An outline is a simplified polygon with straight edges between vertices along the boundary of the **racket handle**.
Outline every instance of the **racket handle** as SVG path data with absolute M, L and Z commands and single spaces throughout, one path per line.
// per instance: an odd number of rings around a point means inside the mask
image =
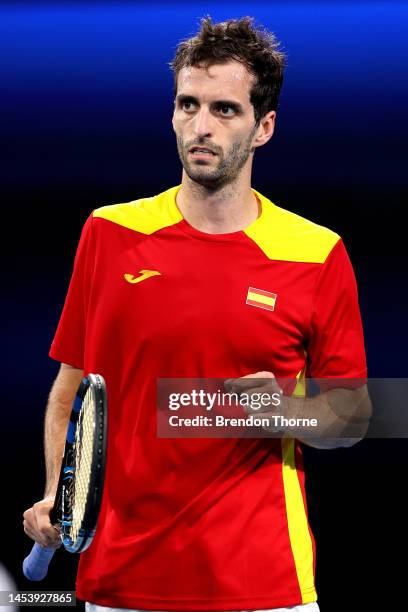
M 47 574 L 49 564 L 57 548 L 48 548 L 42 547 L 39 543 L 35 543 L 29 555 L 24 559 L 23 566 L 23 572 L 26 578 L 33 581 L 39 581 L 45 578 Z

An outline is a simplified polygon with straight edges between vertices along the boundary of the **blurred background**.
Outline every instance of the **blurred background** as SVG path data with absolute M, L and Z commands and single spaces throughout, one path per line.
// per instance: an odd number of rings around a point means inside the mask
M 74 589 L 76 558 L 68 553 L 56 555 L 47 580 L 36 586 L 22 578 L 21 561 L 32 546 L 22 529 L 22 512 L 42 497 L 44 485 L 42 447 L 43 416 L 49 390 L 59 366 L 48 357 L 48 350 L 59 318 L 82 225 L 93 208 L 153 195 L 181 182 L 181 169 L 172 128 L 172 75 L 168 65 L 180 40 L 196 33 L 200 18 L 209 14 L 217 21 L 250 15 L 276 34 L 289 58 L 274 136 L 255 156 L 253 187 L 281 206 L 337 231 L 343 237 L 356 273 L 365 332 L 369 377 L 406 377 L 408 336 L 407 241 L 404 219 L 407 195 L 408 11 L 407 2 L 259 2 L 247 2 L 13 2 L 0 4 L 0 69 L 1 173 L 3 224 L 3 386 L 5 390 L 0 447 L 3 481 L 0 558 L 21 590 Z M 396 560 L 404 546 L 406 508 L 403 493 L 408 462 L 406 440 L 366 440 L 349 449 L 319 451 L 304 447 L 310 519 L 317 543 L 317 585 L 321 611 L 359 610 L 368 605 L 388 602 L 386 610 L 405 601 L 405 580 Z

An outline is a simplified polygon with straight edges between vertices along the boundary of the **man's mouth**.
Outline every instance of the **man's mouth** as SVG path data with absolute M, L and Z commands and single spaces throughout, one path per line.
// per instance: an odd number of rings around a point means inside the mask
M 207 157 L 211 157 L 217 155 L 211 149 L 204 147 L 193 146 L 189 151 L 189 153 L 196 157 L 203 156 Z

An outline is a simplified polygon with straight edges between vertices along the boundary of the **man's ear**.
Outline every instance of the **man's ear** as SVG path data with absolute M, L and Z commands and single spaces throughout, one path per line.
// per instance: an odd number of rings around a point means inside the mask
M 274 132 L 276 116 L 276 111 L 269 111 L 261 120 L 255 135 L 252 146 L 256 148 L 262 146 L 268 142 L 272 136 Z

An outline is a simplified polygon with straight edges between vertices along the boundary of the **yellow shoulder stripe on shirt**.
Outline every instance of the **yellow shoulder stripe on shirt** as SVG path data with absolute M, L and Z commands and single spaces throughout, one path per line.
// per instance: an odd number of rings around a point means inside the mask
M 277 206 L 253 188 L 254 193 L 258 196 L 262 209 L 261 215 L 248 227 L 243 231 L 250 239 L 254 241 L 269 259 L 296 262 L 323 263 L 340 236 L 328 228 L 321 226 L 298 215 Z M 104 206 L 95 210 L 93 216 L 97 218 L 101 218 L 138 232 L 149 235 L 164 228 L 169 227 L 182 221 L 183 217 L 176 204 L 176 196 L 181 184 L 154 196 L 140 199 L 127 203 Z
M 95 210 L 93 214 L 94 218 L 102 218 L 132 230 L 149 235 L 159 230 L 177 223 L 183 219 L 181 214 L 176 205 L 175 195 L 180 186 L 176 186 L 155 196 L 140 199 L 127 203 L 110 205 L 101 207 Z
M 277 206 L 264 196 L 253 189 L 262 204 L 262 214 L 244 231 L 259 247 L 269 259 L 296 262 L 323 263 L 334 246 L 340 238 L 338 234 L 331 230 L 306 219 L 294 213 Z

